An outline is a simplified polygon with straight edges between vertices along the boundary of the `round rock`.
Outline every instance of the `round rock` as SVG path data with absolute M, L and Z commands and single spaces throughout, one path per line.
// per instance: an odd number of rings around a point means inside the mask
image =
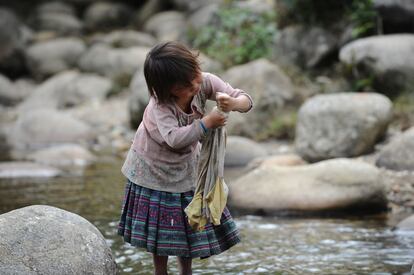
M 372 150 L 375 143 L 385 132 L 392 117 L 392 104 L 390 100 L 381 94 L 371 93 L 340 93 L 332 94 L 318 95 L 307 100 L 299 109 L 296 129 L 295 144 L 297 152 L 305 159 L 309 161 L 316 161 L 330 158 L 359 156 Z
M 225 166 L 232 167 L 240 166 L 244 166 L 254 159 L 260 157 L 267 155 L 266 150 L 258 143 L 250 139 L 244 137 L 236 136 L 229 136 L 227 139 L 225 161 Z
M 0 260 L 0 274 L 112 274 L 117 274 L 117 268 L 111 251 L 102 235 L 97 228 L 85 219 L 73 213 L 54 207 L 43 205 L 33 205 L 8 212 L 0 216 Z
M 395 34 L 393 35 L 386 35 L 370 37 L 356 40 L 344 46 L 340 51 L 340 59 L 342 63 L 352 67 L 363 77 L 369 78 L 374 77 L 373 85 L 376 90 L 382 93 L 390 95 L 395 95 L 404 90 L 411 91 L 414 87 L 414 57 L 413 53 L 414 45 L 414 34 Z
M 312 213 L 337 213 L 346 210 L 356 213 L 363 211 L 377 212 L 385 210 L 387 205 L 384 186 L 380 179 L 379 169 L 372 165 L 360 161 L 344 159 L 334 159 L 309 165 L 297 166 L 273 166 L 265 165 L 251 171 L 247 174 L 230 183 L 229 204 L 233 207 L 253 212 L 276 214 L 297 213 L 301 214 Z
M 376 164 L 377 166 L 386 168 L 394 170 L 409 170 L 414 171 L 414 126 L 395 138 L 380 151 Z

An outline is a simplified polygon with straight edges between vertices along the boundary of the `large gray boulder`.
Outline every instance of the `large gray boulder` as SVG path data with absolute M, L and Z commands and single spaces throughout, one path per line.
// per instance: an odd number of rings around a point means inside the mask
M 86 50 L 86 46 L 84 42 L 77 38 L 60 38 L 38 43 L 31 45 L 26 51 L 29 68 L 33 76 L 39 79 L 42 79 L 58 73 L 72 68 L 76 66 L 79 58 Z
M 121 127 L 127 127 L 128 123 L 128 112 L 127 107 L 130 100 L 128 94 L 124 94 L 116 97 L 111 97 L 104 101 L 96 101 L 85 104 L 72 108 L 65 109 L 64 113 L 68 114 L 73 117 L 85 122 L 93 127 L 96 132 L 101 133 L 100 128 L 105 129 L 104 132 L 118 129 Z
M 21 22 L 12 11 L 8 9 L 0 8 L 0 72 L 10 77 L 15 77 L 24 74 L 26 71 L 24 51 L 24 48 L 30 38 L 30 31 Z
M 21 100 L 18 96 L 18 95 L 14 93 L 14 89 L 13 84 L 8 78 L 0 74 L 0 103 L 1 105 L 10 106 L 14 105 L 20 101 Z
M 26 79 L 18 79 L 17 81 L 13 82 L 5 76 L 0 74 L 0 105 L 9 106 L 13 106 L 24 100 L 35 88 L 36 86 L 32 80 Z
M 139 68 L 141 69 L 137 70 L 130 84 L 130 89 L 131 93 L 130 98 L 128 105 L 130 124 L 132 129 L 137 129 L 139 125 L 142 120 L 144 111 L 149 101 L 149 94 L 146 82 L 143 71 L 143 68 Z
M 48 165 L 40 164 L 32 162 L 24 161 L 14 161 L 12 162 L 0 162 L 0 178 L 4 178 L 8 179 L 15 178 L 47 178 L 59 176 L 63 173 L 58 169 Z
M 349 210 L 355 213 L 361 211 L 382 211 L 386 209 L 387 203 L 384 186 L 381 182 L 379 170 L 374 166 L 360 161 L 345 159 L 334 159 L 309 165 L 297 166 L 278 166 L 265 165 L 251 171 L 247 174 L 230 183 L 229 202 L 230 206 L 252 212 L 259 212 L 269 214 L 279 214 L 292 213 L 299 214 L 329 212 L 334 213 Z
M 373 0 L 374 7 L 379 13 L 383 22 L 383 26 L 386 32 L 414 32 L 414 2 L 411 0 Z
M 372 150 L 376 142 L 385 132 L 392 118 L 392 104 L 390 100 L 381 94 L 371 93 L 340 93 L 332 94 L 318 95 L 307 100 L 299 109 L 296 127 L 295 146 L 298 153 L 305 159 L 309 161 L 316 161 L 330 158 L 359 156 Z
M 93 101 L 103 101 L 111 91 L 113 87 L 112 81 L 104 77 L 93 74 L 83 74 L 76 71 L 65 71 L 50 78 L 41 85 L 37 87 L 23 103 L 19 105 L 19 109 L 23 112 L 30 110 L 42 108 L 55 109 L 62 109 L 71 107 Z
M 230 167 L 242 166 L 246 166 L 249 162 L 256 158 L 263 157 L 267 155 L 267 150 L 258 143 L 254 141 L 244 137 L 236 136 L 228 136 L 227 139 L 225 161 L 225 166 Z
M 8 143 L 11 144 L 13 149 L 12 154 L 14 158 L 19 159 L 33 151 L 49 147 L 49 146 L 70 143 L 75 143 L 79 144 L 91 142 L 95 135 L 90 126 L 70 116 L 51 109 L 42 110 L 34 110 L 21 114 L 11 129 L 7 136 Z
M 37 163 L 50 166 L 57 167 L 64 169 L 77 168 L 79 167 L 82 168 L 95 161 L 95 156 L 88 150 L 78 144 L 63 144 L 54 146 L 37 151 L 30 154 L 25 158 L 32 161 Z
M 373 78 L 373 86 L 378 91 L 390 95 L 395 95 L 402 91 L 406 90 L 410 91 L 414 89 L 414 55 L 412 54 L 414 50 L 414 34 L 397 34 L 395 35 L 389 35 L 370 37 L 356 40 L 344 46 L 340 51 L 340 61 L 346 65 L 350 66 L 362 77 L 369 78 Z
M 137 46 L 147 47 L 151 47 L 156 44 L 156 39 L 151 35 L 147 33 L 130 30 L 116 30 L 118 31 L 113 31 L 107 34 L 95 36 L 92 40 L 92 43 L 103 43 L 111 47 L 122 48 L 132 47 Z
M 377 166 L 386 168 L 394 170 L 410 170 L 414 171 L 414 126 L 395 138 L 381 150 L 378 156 L 376 163 Z
M 215 15 L 219 10 L 219 6 L 217 3 L 213 3 L 202 7 L 195 11 L 190 14 L 188 18 L 188 22 L 190 27 L 193 31 L 198 31 L 202 28 L 209 25 L 212 21 Z
M 172 2 L 176 8 L 180 9 L 180 10 L 193 12 L 197 10 L 210 4 L 220 4 L 224 2 L 226 2 L 222 0 L 172 0 Z
M 83 28 L 83 23 L 77 18 L 74 7 L 70 4 L 56 1 L 54 2 L 49 2 L 43 3 L 37 7 L 30 19 L 31 26 L 35 29 L 39 31 L 50 31 L 54 32 L 59 35 L 63 36 L 70 35 L 78 35 L 82 32 Z
M 75 10 L 73 6 L 67 3 L 60 1 L 56 1 L 52 2 L 46 2 L 41 4 L 37 6 L 36 11 L 38 13 L 57 13 L 75 15 Z
M 150 1 L 146 1 L 134 15 L 132 21 L 133 26 L 137 29 L 142 29 L 143 24 L 151 17 L 157 13 L 161 12 L 162 11 L 166 8 L 166 4 L 169 4 L 162 0 L 154 0 Z
M 132 16 L 132 8 L 122 3 L 100 2 L 92 3 L 85 12 L 84 16 L 85 28 L 90 31 L 104 30 L 124 27 L 128 25 Z
M 276 43 L 276 53 L 278 61 L 279 61 L 285 64 L 296 64 L 304 68 L 313 68 L 324 63 L 330 58 L 332 58 L 333 53 L 338 50 L 338 38 L 331 32 L 329 30 L 314 26 L 309 27 L 301 26 L 290 26 L 283 29 L 279 34 Z
M 198 58 L 200 65 L 202 71 L 213 73 L 218 73 L 222 71 L 223 67 L 221 63 L 219 61 L 215 60 L 200 52 Z
M 65 113 L 84 122 L 85 122 L 93 128 L 93 133 L 97 136 L 93 144 L 93 149 L 97 150 L 106 149 L 123 151 L 128 149 L 130 145 L 130 141 L 133 137 L 129 134 L 133 135 L 128 126 L 129 117 L 128 114 L 128 109 L 129 95 L 125 93 L 119 96 L 111 97 L 107 100 L 102 102 L 93 102 L 73 108 L 67 109 L 63 112 Z
M 97 228 L 85 219 L 73 213 L 54 207 L 43 205 L 33 205 L 8 212 L 0 216 L 0 274 L 7 274 L 97 274 L 117 274 L 117 268 L 111 250 L 106 243 L 104 238 Z
M 252 96 L 254 103 L 254 111 L 246 114 L 240 114 L 235 112 L 231 112 L 228 127 L 229 133 L 233 135 L 241 135 L 253 138 L 263 132 L 269 127 L 277 111 L 294 98 L 294 88 L 290 79 L 277 65 L 272 63 L 265 59 L 259 59 L 243 65 L 232 67 L 223 74 L 222 79 L 230 84 L 232 87 L 242 89 Z
M 396 226 L 396 228 L 400 230 L 409 231 L 414 231 L 414 215 L 412 215 L 399 222 Z
M 112 48 L 102 44 L 93 45 L 84 55 L 82 55 L 79 61 L 79 67 L 83 70 L 89 72 L 94 72 L 108 77 L 114 80 L 127 77 L 127 78 L 132 77 L 136 70 L 143 67 L 146 55 L 150 48 L 144 47 L 116 48 Z
M 187 30 L 187 24 L 184 13 L 176 11 L 165 11 L 156 14 L 149 19 L 144 25 L 144 30 L 150 33 L 156 37 L 160 41 L 182 40 L 185 38 Z

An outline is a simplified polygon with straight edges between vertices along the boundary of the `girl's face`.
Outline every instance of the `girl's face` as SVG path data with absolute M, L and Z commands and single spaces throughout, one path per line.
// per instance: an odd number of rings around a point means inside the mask
M 187 99 L 191 98 L 197 94 L 200 90 L 202 82 L 202 75 L 200 74 L 198 74 L 196 78 L 191 82 L 191 86 L 185 87 L 179 86 L 181 87 L 176 87 L 172 92 L 172 94 L 176 97 L 180 99 Z

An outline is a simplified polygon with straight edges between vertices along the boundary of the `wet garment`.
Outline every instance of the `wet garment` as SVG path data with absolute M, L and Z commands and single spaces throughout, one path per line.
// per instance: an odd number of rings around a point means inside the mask
M 122 205 L 122 211 L 120 221 L 118 227 L 118 234 L 123 236 L 125 242 L 160 256 L 166 256 L 170 255 L 194 258 L 205 258 L 210 256 L 219 254 L 240 242 L 240 236 L 235 224 L 227 208 L 225 208 L 220 219 L 220 225 L 206 224 L 204 231 L 194 231 L 188 223 L 187 218 L 184 212 L 184 208 L 189 204 L 193 197 L 194 192 L 190 191 L 182 193 L 173 193 L 154 190 L 139 186 L 133 183 L 128 180 L 125 187 L 125 193 Z
M 143 116 L 143 120 L 138 128 L 124 164 L 121 170 L 124 175 L 134 183 L 152 189 L 170 192 L 184 192 L 195 189 L 197 164 L 200 148 L 199 140 L 205 135 L 199 121 L 205 114 L 206 99 L 214 100 L 217 92 L 225 93 L 233 97 L 244 95 L 249 98 L 252 106 L 253 104 L 250 96 L 240 89 L 235 89 L 215 75 L 208 73 L 203 73 L 203 81 L 200 90 L 191 102 L 191 114 L 184 113 L 176 104 L 158 104 L 155 99 L 151 98 Z
M 224 181 L 224 163 L 226 139 L 226 130 L 224 126 L 216 129 L 210 129 L 202 142 L 202 147 L 198 167 L 198 171 L 197 184 L 194 197 L 190 204 L 185 210 L 190 224 L 194 230 L 203 230 L 206 223 L 212 223 L 215 225 L 220 225 L 220 218 L 227 202 L 228 189 Z M 222 113 L 225 117 L 229 114 Z

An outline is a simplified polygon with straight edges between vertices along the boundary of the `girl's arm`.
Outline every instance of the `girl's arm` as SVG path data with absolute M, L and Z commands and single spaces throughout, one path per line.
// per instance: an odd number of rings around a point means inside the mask
M 224 93 L 216 93 L 216 100 L 220 109 L 225 112 L 235 111 L 242 112 L 246 112 L 250 110 L 251 108 L 251 99 L 245 95 L 243 94 L 242 94 L 235 98 L 228 95 Z
M 251 97 L 247 93 L 242 90 L 235 88 L 233 88 L 230 84 L 225 82 L 221 79 L 215 75 L 210 73 L 203 73 L 205 89 L 206 94 L 208 99 L 217 101 L 219 106 L 223 111 L 227 112 L 231 111 L 246 112 L 250 110 L 253 106 L 253 101 Z
M 159 131 L 160 137 L 152 136 L 159 142 L 165 142 L 169 146 L 174 149 L 181 149 L 188 146 L 193 144 L 197 141 L 201 139 L 204 134 L 203 130 L 200 124 L 200 120 L 195 120 L 193 123 L 186 126 L 179 126 L 178 120 L 173 111 L 169 106 L 158 105 L 153 111 L 154 118 L 158 131 L 153 132 L 156 133 Z
M 220 114 L 214 111 L 205 116 L 202 120 L 198 119 L 194 120 L 192 124 L 185 126 L 180 126 L 174 113 L 170 107 L 158 105 L 158 106 L 154 108 L 153 113 L 158 131 L 150 131 L 150 135 L 159 142 L 164 142 L 173 149 L 181 149 L 193 144 L 204 136 L 205 132 L 201 123 L 204 123 L 204 126 L 208 128 L 214 128 L 225 125 L 226 119 Z M 160 136 L 155 133 L 159 132 Z

